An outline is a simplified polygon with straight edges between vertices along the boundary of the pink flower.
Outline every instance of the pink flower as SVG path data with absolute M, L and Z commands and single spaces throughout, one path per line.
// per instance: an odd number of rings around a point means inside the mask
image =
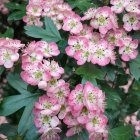
M 53 128 L 57 127 L 60 123 L 59 119 L 55 116 L 52 117 L 47 115 L 42 114 L 38 112 L 37 116 L 35 116 L 34 123 L 35 121 L 35 126 L 39 129 L 39 133 L 43 133 L 47 131 L 46 130 L 50 129 L 48 128 Z
M 23 50 L 22 61 L 22 63 L 28 62 L 32 63 L 41 62 L 43 59 L 43 55 L 42 51 L 38 48 L 38 43 L 34 41 L 33 41 L 27 45 L 29 46 Z
M 68 31 L 73 34 L 77 34 L 80 33 L 80 32 L 83 28 L 82 23 L 79 21 L 81 20 L 79 16 L 75 14 L 73 15 L 72 13 L 71 17 L 65 18 L 63 21 L 64 24 L 62 28 L 64 31 Z
M 140 15 L 139 15 L 132 13 L 128 13 L 124 15 L 123 18 L 124 26 L 123 26 L 126 31 L 137 30 L 139 30 L 140 28 Z
M 61 107 L 60 103 L 59 105 L 57 101 L 58 100 L 56 100 L 45 95 L 43 97 L 42 95 L 39 99 L 39 100 L 40 101 L 35 103 L 35 108 L 39 110 L 40 110 L 41 114 L 50 115 L 52 116 L 53 114 L 53 116 L 57 114 L 59 111 Z
M 121 13 L 125 10 L 124 9 L 128 4 L 129 3 L 128 0 L 111 0 L 110 2 L 113 6 L 112 5 L 111 10 L 115 12 L 116 13 Z
M 140 2 L 139 0 L 128 0 L 129 3 L 127 4 L 125 8 L 127 12 L 132 12 L 133 13 L 140 14 L 140 8 L 139 10 Z
M 71 127 L 70 127 L 66 133 L 66 136 L 69 137 L 74 136 L 72 135 L 79 134 L 82 130 L 83 128 L 79 125 Z
M 82 20 L 89 20 L 93 18 L 94 18 L 94 17 L 96 13 L 96 9 L 94 8 L 89 8 L 87 12 L 84 13 L 84 17 L 82 17 Z
M 66 102 L 66 98 L 67 98 L 70 92 L 69 85 L 69 83 L 63 83 L 65 84 L 61 84 L 61 85 L 56 87 L 56 89 L 52 92 L 48 92 L 47 94 L 48 96 L 54 98 L 52 99 L 56 99 L 59 104 L 64 104 Z
M 92 114 L 90 117 L 90 121 L 86 124 L 86 129 L 90 132 L 96 132 L 100 133 L 104 132 L 104 130 L 106 126 L 108 119 L 106 118 L 107 117 L 101 114 L 95 114 L 97 115 Z
M 42 12 L 42 7 L 38 5 L 30 4 L 32 5 L 27 5 L 26 10 L 27 10 L 27 14 L 33 16 L 37 17 L 41 16 Z
M 100 40 L 97 46 L 93 46 L 92 56 L 91 61 L 93 64 L 97 64 L 101 66 L 104 66 L 110 63 L 110 62 L 115 63 L 115 58 L 114 47 L 110 45 L 107 41 L 103 40 Z
M 58 49 L 58 48 L 57 44 L 53 42 L 49 43 L 48 43 L 44 41 L 40 41 L 36 43 L 39 45 L 37 45 L 42 52 L 43 56 L 46 56 L 44 57 L 49 58 L 53 56 L 57 56 L 60 52 Z
M 68 42 L 69 46 L 64 50 L 66 51 L 67 55 L 73 57 L 76 51 L 78 51 L 82 49 L 82 48 L 86 48 L 88 45 L 88 39 L 84 37 L 72 36 L 70 36 Z
M 19 49 L 24 47 L 24 44 L 20 44 L 22 43 L 18 40 L 15 40 L 7 38 L 1 38 L 0 41 L 0 65 L 4 65 L 5 68 L 12 68 L 14 64 L 14 62 L 18 61 L 19 57 L 18 51 Z
M 79 123 L 78 123 L 76 118 L 70 113 L 67 113 L 67 114 L 63 120 L 63 122 L 67 125 L 71 127 L 74 126 L 79 125 Z
M 91 21 L 90 23 L 93 28 L 98 29 L 99 29 L 100 33 L 104 34 L 108 33 L 106 32 L 111 29 L 116 27 L 116 22 L 114 25 L 114 21 L 116 20 L 114 16 L 113 15 L 112 11 L 111 11 L 110 7 L 104 6 L 105 7 L 98 8 L 95 16 Z
M 62 132 L 60 131 L 62 130 L 58 127 L 54 127 L 56 128 L 49 128 L 46 130 L 47 131 L 43 133 L 41 137 L 41 140 L 60 140 L 60 137 L 58 133 Z
M 80 37 L 84 37 L 88 39 L 90 39 L 92 37 L 93 33 L 93 28 L 85 24 L 83 26 L 83 30 L 81 30 L 81 32 L 77 35 Z
M 121 56 L 122 60 L 126 61 L 130 61 L 131 59 L 135 59 L 137 57 L 138 53 L 139 52 L 135 49 L 138 47 L 138 40 L 132 40 L 132 38 L 130 37 L 126 37 L 124 41 L 123 42 L 123 46 L 121 47 L 119 47 L 119 54 L 121 54 Z
M 101 38 L 101 37 L 100 33 L 96 32 L 93 32 L 93 33 L 90 39 L 89 40 L 89 45 L 93 46 L 97 46 Z
M 58 79 L 62 76 L 60 75 L 64 73 L 64 69 L 63 68 L 59 66 L 57 62 L 53 61 L 49 62 L 51 61 L 45 61 L 44 59 L 44 64 L 43 64 L 45 71 L 48 71 L 51 76 Z
M 25 70 L 21 72 L 21 76 L 23 80 L 29 84 L 33 85 L 37 85 L 40 84 L 38 83 L 42 81 L 46 81 L 50 80 L 51 76 L 50 75 L 47 71 L 45 71 L 42 64 L 40 63 L 34 63 L 34 64 L 26 62 L 27 63 L 23 63 L 22 65 L 22 69 Z
M 83 89 L 83 85 L 82 84 L 78 84 L 75 88 L 76 89 L 72 90 L 69 96 L 68 102 L 71 107 L 72 107 L 72 111 L 81 111 L 84 106 L 84 98 Z

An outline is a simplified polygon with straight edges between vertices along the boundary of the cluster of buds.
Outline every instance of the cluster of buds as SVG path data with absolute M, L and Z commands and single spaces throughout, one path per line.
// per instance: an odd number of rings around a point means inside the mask
M 12 68 L 15 62 L 18 61 L 19 57 L 19 52 L 18 54 L 19 49 L 23 48 L 25 45 L 20 43 L 22 42 L 21 41 L 7 38 L 0 38 L 0 66 L 2 66 L 2 65 L 6 68 Z
M 0 12 L 3 14 L 8 14 L 9 11 L 8 8 L 5 7 L 5 3 L 8 3 L 10 1 L 8 0 L 0 0 Z
M 24 81 L 34 86 L 38 85 L 40 87 L 38 88 L 45 89 L 47 86 L 47 82 L 48 82 L 53 79 L 59 79 L 64 72 L 64 69 L 61 67 L 59 65 L 56 61 L 52 60 L 50 60 L 51 57 L 59 55 L 60 51 L 59 52 L 57 44 L 53 42 L 49 43 L 48 43 L 44 41 L 40 41 L 36 42 L 34 41 L 30 43 L 29 43 L 27 47 L 27 48 L 24 49 L 22 53 L 22 67 L 23 71 L 21 72 L 21 76 Z
M 138 112 L 135 112 L 135 113 L 129 116 L 126 116 L 125 121 L 125 123 L 130 124 L 132 124 L 134 126 L 135 134 L 136 137 L 140 137 L 140 120 L 137 119 L 137 116 Z
M 40 97 L 38 102 L 35 103 L 34 116 L 35 114 L 35 124 L 41 134 L 42 134 L 41 139 L 44 140 L 51 140 L 60 139 L 59 133 L 61 132 L 61 125 L 62 121 L 67 125 L 68 129 L 66 136 L 72 136 L 80 132 L 84 129 L 85 129 L 89 132 L 91 140 L 95 139 L 99 136 L 107 140 L 108 134 L 106 127 L 108 119 L 107 118 L 104 114 L 105 102 L 105 95 L 99 88 L 94 86 L 92 83 L 88 82 L 87 81 L 85 85 L 79 84 L 75 87 L 75 89 L 70 92 L 69 86 L 70 85 L 61 79 L 57 81 L 56 80 L 52 80 L 49 84 L 50 85 L 46 90 L 46 95 L 44 95 Z

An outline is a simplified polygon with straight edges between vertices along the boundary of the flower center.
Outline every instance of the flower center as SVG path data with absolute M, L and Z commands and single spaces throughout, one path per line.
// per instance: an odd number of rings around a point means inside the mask
M 98 19 L 98 23 L 101 25 L 105 25 L 106 23 L 106 18 L 105 17 L 101 15 Z
M 88 94 L 88 99 L 90 103 L 91 103 L 95 102 L 95 98 L 96 99 L 93 93 L 92 92 Z
M 92 122 L 93 126 L 94 126 L 100 123 L 99 122 L 99 121 L 97 117 L 94 117 L 92 120 Z
M 83 93 L 82 92 L 78 93 L 78 95 L 76 96 L 76 100 L 78 103 L 82 103 L 83 101 Z
M 35 79 L 41 79 L 43 75 L 41 71 L 37 71 L 36 73 L 35 71 Z
M 6 60 L 10 60 L 11 56 L 11 55 L 7 50 L 4 54 L 3 59 Z
M 96 54 L 98 58 L 100 58 L 104 57 L 104 50 L 101 49 L 97 49 L 95 53 Z
M 136 21 L 136 18 L 134 17 L 130 17 L 129 22 L 130 20 L 131 25 L 132 24 Z

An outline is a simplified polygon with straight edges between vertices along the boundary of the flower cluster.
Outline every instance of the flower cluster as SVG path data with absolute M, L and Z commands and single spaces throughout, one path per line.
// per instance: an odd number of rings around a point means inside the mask
M 44 41 L 40 41 L 36 42 L 34 41 L 30 43 L 29 42 L 27 49 L 26 47 L 23 51 L 22 58 L 22 69 L 25 70 L 21 72 L 21 76 L 23 80 L 29 84 L 34 85 L 34 86 L 37 85 L 42 89 L 46 88 L 47 84 L 48 81 L 54 78 L 55 79 L 59 79 L 64 72 L 64 69 L 61 67 L 59 65 L 56 61 L 49 59 L 53 56 L 57 56 L 60 52 L 56 43 L 50 42 L 52 43 L 48 43 Z M 48 58 L 48 60 L 45 59 Z
M 12 68 L 14 64 L 14 62 L 18 61 L 19 57 L 19 52 L 18 54 L 19 49 L 24 47 L 24 44 L 21 44 L 21 41 L 17 40 L 15 40 L 7 38 L 0 38 L 0 65 L 2 65 L 6 68 Z
M 129 123 L 133 125 L 134 126 L 135 134 L 136 137 L 140 137 L 140 132 L 139 134 L 140 130 L 140 120 L 137 119 L 137 116 L 138 112 L 135 112 L 135 113 L 129 116 L 126 116 L 125 121 L 128 125 Z
M 5 7 L 5 3 L 8 3 L 10 1 L 8 0 L 1 0 L 0 3 L 0 12 L 2 12 L 2 14 L 8 14 L 9 11 L 8 8 Z
M 53 80 L 47 85 L 49 85 L 46 89 L 47 93 L 39 98 L 39 101 L 35 103 L 35 107 L 34 111 L 35 117 L 35 124 L 39 131 L 42 135 L 42 140 L 48 140 L 61 139 L 58 135 L 59 132 L 61 132 L 60 126 L 62 122 L 61 119 L 69 128 L 66 134 L 66 136 L 71 136 L 80 132 L 83 128 L 87 129 L 90 135 L 90 139 L 96 138 L 99 133 L 106 140 L 107 140 L 107 133 L 106 129 L 107 121 L 108 121 L 105 115 L 104 116 L 104 111 L 105 103 L 104 105 L 105 98 L 105 94 L 98 88 L 89 82 L 88 83 L 87 81 L 85 85 L 80 84 L 75 87 L 75 89 L 70 92 L 69 85 L 69 84 L 64 81 L 60 79 L 61 80 Z
M 22 19 L 28 24 L 26 25 L 31 25 L 33 24 L 38 26 L 42 26 L 41 18 L 47 16 L 51 18 L 54 22 L 58 29 L 61 29 L 63 27 L 64 30 L 71 30 L 72 34 L 73 33 L 77 32 L 77 28 L 82 28 L 82 24 L 80 22 L 80 17 L 72 11 L 72 8 L 66 3 L 62 0 L 29 0 L 29 4 L 28 4 L 26 9 L 27 11 L 27 16 L 26 16 Z M 68 28 L 66 23 L 66 25 L 63 26 L 63 23 L 65 24 L 65 22 L 69 23 L 71 27 L 72 28 Z

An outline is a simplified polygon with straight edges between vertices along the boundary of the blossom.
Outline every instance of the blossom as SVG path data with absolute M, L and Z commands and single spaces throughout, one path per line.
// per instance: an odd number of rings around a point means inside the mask
M 121 54 L 121 56 L 122 60 L 126 61 L 130 61 L 131 59 L 135 59 L 137 57 L 138 53 L 138 51 L 136 50 L 138 46 L 138 40 L 132 40 L 132 38 L 130 37 L 126 37 L 123 42 L 123 44 L 120 48 L 119 46 L 119 54 Z
M 98 45 L 93 47 L 91 62 L 94 64 L 97 64 L 101 66 L 104 66 L 110 63 L 110 62 L 115 63 L 114 60 L 115 62 L 115 58 L 114 47 L 108 43 L 108 42 L 104 40 L 100 40 L 98 44 Z
M 5 68 L 12 68 L 15 62 L 18 61 L 19 57 L 19 52 L 18 54 L 19 49 L 23 48 L 24 46 L 25 45 L 20 43 L 22 42 L 18 40 L 15 40 L 7 38 L 1 38 L 0 41 L 0 65 L 4 65 Z
M 70 33 L 75 34 L 81 33 L 80 32 L 83 28 L 81 21 L 80 23 L 81 18 L 77 15 L 75 14 L 73 15 L 72 13 L 71 17 L 67 17 L 63 20 L 64 24 L 62 28 L 64 31 L 70 31 Z
M 110 8 L 110 7 L 105 6 L 103 7 L 98 8 L 95 16 L 90 22 L 90 24 L 93 28 L 98 29 L 99 29 L 99 32 L 103 34 L 106 34 L 108 30 L 109 30 L 116 27 L 117 23 L 115 22 L 114 24 L 114 21 L 116 21 L 115 17 L 114 17 L 112 12 Z
M 57 56 L 60 52 L 56 43 L 53 42 L 49 43 L 48 43 L 44 41 L 40 41 L 38 42 L 37 43 L 37 47 L 41 50 L 42 54 L 44 57 L 49 58 L 53 56 Z
M 128 13 L 124 15 L 123 18 L 124 26 L 123 26 L 126 31 L 137 30 L 139 30 L 140 28 L 140 16 L 134 13 Z
M 54 115 L 58 113 L 61 107 L 61 106 L 57 101 L 56 99 L 48 97 L 49 96 L 44 95 L 44 96 L 39 97 L 39 101 L 35 103 L 35 108 L 41 111 L 39 112 L 46 115 Z
M 67 54 L 68 55 L 72 57 L 74 56 L 75 52 L 82 49 L 82 48 L 86 48 L 88 45 L 88 39 L 84 37 L 72 36 L 70 36 L 68 42 L 69 46 L 68 47 L 67 46 L 65 50 Z
M 27 10 L 27 14 L 33 16 L 37 17 L 41 16 L 42 12 L 42 7 L 38 5 L 30 4 L 31 5 L 27 5 L 26 10 Z
M 72 108 L 72 110 L 78 112 L 76 111 L 81 111 L 84 106 L 84 97 L 83 90 L 83 86 L 84 85 L 80 84 L 76 86 L 74 90 L 72 90 L 69 96 L 69 101 L 68 99 L 69 104 Z
M 122 13 L 127 5 L 129 4 L 129 1 L 127 0 L 111 0 L 110 2 L 113 6 L 112 5 L 111 10 L 115 12 L 116 13 Z
M 94 8 L 89 8 L 87 12 L 85 12 L 83 18 L 82 16 L 82 20 L 89 20 L 93 18 L 94 18 L 94 17 L 96 13 L 96 9 Z
M 102 115 L 104 114 L 95 114 L 97 115 L 93 114 L 89 117 L 90 119 L 90 120 L 86 125 L 86 129 L 90 132 L 96 132 L 100 133 L 104 132 L 105 126 L 106 128 L 107 120 L 106 116 Z
M 20 75 L 21 75 L 22 79 L 29 84 L 33 85 L 37 85 L 40 83 L 38 82 L 45 81 L 49 81 L 51 77 L 49 73 L 50 72 L 45 71 L 42 64 L 40 63 L 36 63 L 32 64 L 32 63 L 27 62 L 22 64 L 22 69 L 25 71 L 22 71 Z

